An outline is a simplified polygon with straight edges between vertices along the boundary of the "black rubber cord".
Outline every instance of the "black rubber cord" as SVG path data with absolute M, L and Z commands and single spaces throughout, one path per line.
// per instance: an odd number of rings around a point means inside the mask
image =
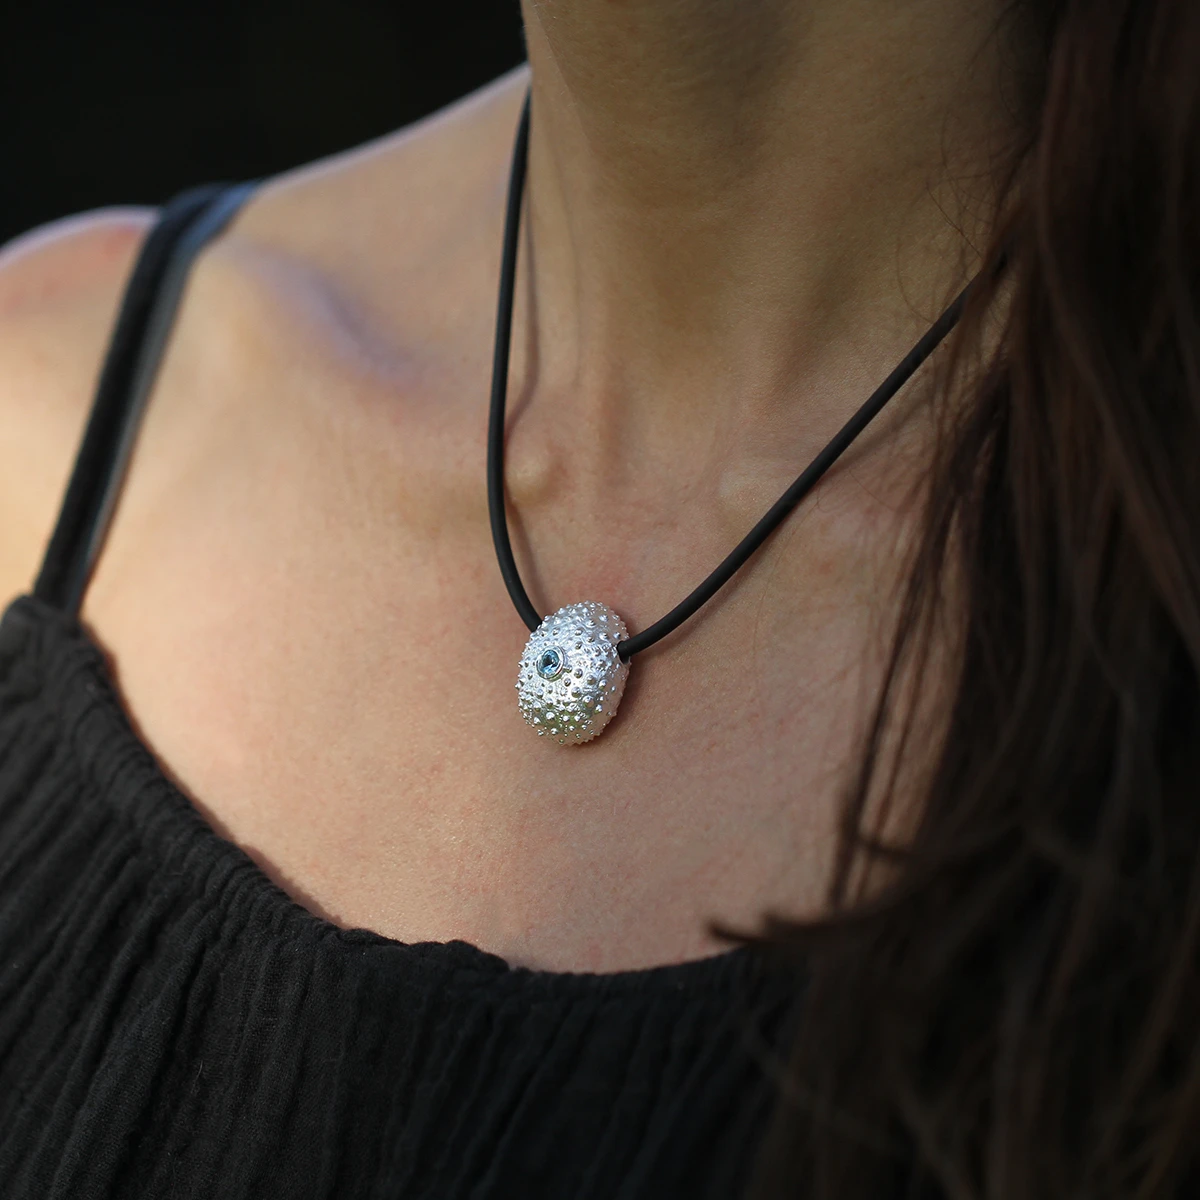
M 717 568 L 676 607 L 643 631 L 617 644 L 618 656 L 625 662 L 672 632 L 695 613 L 725 585 L 820 480 L 823 475 L 913 375 L 959 321 L 970 288 L 969 284 L 891 373 Z M 501 272 L 489 422 L 487 476 L 490 523 L 501 572 L 516 610 L 532 632 L 543 621 L 528 598 L 514 559 L 506 521 L 503 470 L 504 428 L 520 218 L 527 165 L 530 112 L 530 100 L 527 94 L 519 123 L 510 176 Z
M 527 93 L 519 123 L 509 181 L 494 353 L 487 450 L 487 483 L 490 523 L 500 569 L 510 596 L 519 614 L 532 632 L 542 622 L 523 585 L 513 556 L 506 515 L 503 471 L 504 431 L 520 218 L 526 173 L 531 99 Z

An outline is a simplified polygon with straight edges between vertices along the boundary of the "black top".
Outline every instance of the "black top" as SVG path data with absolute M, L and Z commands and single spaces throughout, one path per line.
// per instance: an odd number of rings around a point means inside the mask
M 792 986 L 765 974 L 747 949 L 681 965 L 602 975 L 511 970 L 501 959 L 461 942 L 410 945 L 315 918 L 278 889 L 239 848 L 217 836 L 138 739 L 115 691 L 104 657 L 75 615 L 110 518 L 136 428 L 192 259 L 233 214 L 246 189 L 202 189 L 167 206 L 133 272 L 64 507 L 34 594 L 16 599 L 0 621 L 0 1193 L 8 1200 L 409 1198 L 562 1197 L 570 1200 L 737 1196 L 773 1103 L 767 1047 L 782 1043 Z

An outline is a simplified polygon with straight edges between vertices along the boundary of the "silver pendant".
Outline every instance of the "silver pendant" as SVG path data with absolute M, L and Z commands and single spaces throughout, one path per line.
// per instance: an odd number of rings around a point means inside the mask
M 629 635 L 624 622 L 611 608 L 599 602 L 588 601 L 566 606 L 546 618 L 531 635 L 522 655 L 516 687 L 521 714 L 537 733 L 563 745 L 582 744 L 598 736 L 613 717 L 622 697 L 630 666 L 619 659 L 615 646 Z

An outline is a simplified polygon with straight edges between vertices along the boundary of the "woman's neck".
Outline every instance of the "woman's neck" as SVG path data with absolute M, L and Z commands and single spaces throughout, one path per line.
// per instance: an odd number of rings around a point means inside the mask
M 531 0 L 524 0 L 533 99 L 528 248 L 540 380 L 569 391 L 578 417 L 644 437 L 669 436 L 711 406 L 760 425 L 790 413 L 815 380 L 846 375 L 831 349 L 854 326 L 884 327 L 880 355 L 900 354 L 974 264 L 965 247 L 976 229 L 964 208 L 962 179 L 975 179 L 969 202 L 987 201 L 979 182 L 1012 121 L 1004 104 L 998 0 Z

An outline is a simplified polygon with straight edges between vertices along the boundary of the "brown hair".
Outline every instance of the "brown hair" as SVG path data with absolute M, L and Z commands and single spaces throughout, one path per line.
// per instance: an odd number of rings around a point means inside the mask
M 831 916 L 814 922 L 770 921 L 765 936 L 777 957 L 802 963 L 804 1001 L 799 1033 L 753 1194 L 819 1200 L 875 1200 L 887 1196 L 1022 1200 L 1200 1195 L 1200 419 L 1200 5 L 1194 0 L 1068 0 L 1036 7 L 1046 33 L 1030 135 L 1007 184 L 989 261 L 1008 255 L 1005 275 L 981 288 L 957 339 L 958 370 L 985 341 L 985 314 L 1004 311 L 998 350 L 977 354 L 968 397 L 942 439 L 888 677 L 846 813 Z M 893 786 L 882 769 L 885 747 L 905 725 L 902 679 L 920 677 L 936 630 L 954 645 L 951 695 L 916 828 L 902 846 L 887 846 L 868 817 Z M 865 897 L 854 885 L 865 863 L 887 863 L 888 884 Z

